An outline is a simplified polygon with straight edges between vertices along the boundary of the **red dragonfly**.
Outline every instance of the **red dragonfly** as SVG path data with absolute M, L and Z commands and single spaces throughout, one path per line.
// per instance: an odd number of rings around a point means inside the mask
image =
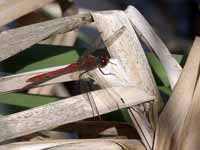
M 109 57 L 106 55 L 96 56 L 98 57 L 88 53 L 90 53 L 93 51 L 89 50 L 91 51 L 87 52 L 87 56 L 86 54 L 80 57 L 76 63 L 73 63 L 66 67 L 53 71 L 38 75 L 28 79 L 26 82 L 34 82 L 32 83 L 44 81 L 50 79 L 51 79 L 60 75 L 61 75 L 77 71 L 84 70 L 85 70 L 81 75 L 86 72 L 93 69 L 98 68 L 104 74 L 101 70 L 101 68 L 105 67 L 108 63 L 109 61 Z M 113 42 L 119 38 L 125 30 L 125 27 L 123 26 L 112 35 L 105 41 L 105 45 L 109 47 L 110 46 L 111 46 Z
M 53 71 L 38 75 L 28 79 L 26 82 L 29 82 L 36 83 L 45 81 L 61 75 L 77 71 L 84 70 L 84 72 L 80 74 L 79 78 L 83 73 L 84 73 L 93 69 L 98 68 L 104 74 L 101 68 L 105 67 L 108 63 L 109 62 L 109 58 L 106 54 L 102 55 L 95 57 L 96 56 L 89 54 L 92 53 L 92 50 L 86 52 L 85 55 L 81 56 L 76 63 L 73 63 L 66 67 Z M 123 26 L 112 35 L 105 41 L 105 45 L 108 47 L 112 45 L 112 43 L 120 37 L 125 30 L 125 27 Z M 89 98 L 89 94 L 88 96 L 90 104 L 93 109 L 93 114 L 95 114 L 94 109 L 100 118 L 100 116 L 97 107 L 94 101 Z
M 60 75 L 69 73 L 82 70 L 85 70 L 86 73 L 88 71 L 94 69 L 98 67 L 98 68 L 102 68 L 102 67 L 106 66 L 109 61 L 109 60 L 108 56 L 104 55 L 96 57 L 92 55 L 88 55 L 83 57 L 82 57 L 75 63 L 73 63 L 66 67 L 53 71 L 38 75 L 28 79 L 26 82 L 37 82 L 41 81 L 55 77 L 59 76 Z

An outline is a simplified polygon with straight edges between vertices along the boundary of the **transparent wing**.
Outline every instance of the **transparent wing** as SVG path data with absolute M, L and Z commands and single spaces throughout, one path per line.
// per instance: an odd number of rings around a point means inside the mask
M 109 37 L 107 38 L 109 39 L 105 40 L 104 44 L 108 47 L 112 45 L 122 34 L 125 30 L 126 28 L 127 27 L 123 26 L 120 28 Z M 93 52 L 97 49 L 100 49 L 103 44 L 102 42 L 102 38 L 99 36 L 94 42 L 94 44 L 90 49 L 86 50 L 84 54 L 83 55 L 83 56 L 88 55 L 92 53 L 95 53 Z
M 120 100 L 123 104 L 124 102 L 123 98 L 115 91 L 115 90 L 108 86 L 106 86 L 110 84 L 104 79 L 106 78 L 99 77 L 94 71 L 92 74 L 88 73 L 90 77 L 94 79 L 95 81 L 99 81 L 96 83 L 101 87 L 99 88 L 104 89 L 105 96 L 106 95 L 110 96 L 108 97 L 110 98 L 105 101 L 106 100 L 102 99 L 103 103 L 107 106 L 105 107 L 108 107 L 108 109 L 112 109 L 114 107 L 119 109 L 119 105 L 118 103 Z M 106 76 L 112 76 L 112 74 L 106 74 L 108 75 L 103 75 Z
M 92 84 L 90 84 L 87 82 L 82 82 L 81 77 L 80 79 L 80 86 L 81 88 L 83 93 L 86 93 L 82 90 L 85 90 L 87 91 L 87 98 L 90 103 L 91 106 L 93 111 L 93 115 L 97 114 L 100 118 L 100 115 L 97 106 L 96 106 L 94 98 L 93 98 L 91 93 L 89 91 L 97 90 L 92 87 Z M 125 27 L 123 26 L 115 32 L 106 40 L 105 40 L 104 44 L 108 47 L 112 45 L 122 34 L 125 30 Z M 108 96 L 113 98 L 110 102 L 108 101 L 104 103 L 109 105 L 106 106 L 110 107 L 115 106 L 118 108 L 119 108 L 119 106 L 116 100 L 114 99 L 119 98 L 123 103 L 123 99 L 113 90 L 109 90 L 109 88 L 106 93 Z M 98 39 L 93 43 L 95 43 L 93 47 L 93 49 L 88 50 L 82 55 L 87 55 L 94 52 L 95 48 L 94 47 L 100 47 L 98 46 L 102 43 L 100 39 Z M 104 85 L 108 85 L 105 82 L 107 81 L 102 78 L 101 81 L 99 80 L 101 79 L 97 80 L 101 82 L 101 88 L 107 89 L 106 88 Z M 82 72 L 81 76 L 82 78 L 84 74 Z M 90 72 L 88 71 L 90 70 L 86 71 L 84 72 Z M 92 77 L 89 73 L 88 75 Z M 96 76 L 97 78 L 97 75 L 93 75 Z
M 96 104 L 93 97 L 92 96 L 90 92 L 90 91 L 94 91 L 95 89 L 93 85 L 92 83 L 91 85 L 91 80 L 85 79 L 85 78 L 83 79 L 84 74 L 82 73 L 80 76 L 79 83 L 81 94 L 83 93 L 87 93 L 86 96 L 86 98 L 90 104 L 93 112 L 93 116 L 97 116 L 95 115 L 97 114 L 100 120 L 101 118 L 101 117 Z M 85 72 L 87 72 L 86 70 Z

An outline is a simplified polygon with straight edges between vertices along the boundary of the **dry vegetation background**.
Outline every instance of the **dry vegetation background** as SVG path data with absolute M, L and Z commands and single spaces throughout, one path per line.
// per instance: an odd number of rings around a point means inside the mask
M 200 123 L 199 118 L 200 102 L 199 104 L 200 90 L 199 72 L 200 58 L 200 38 L 196 37 L 185 63 L 183 70 L 180 64 L 183 59 L 183 55 L 171 54 L 167 47 L 141 13 L 134 6 L 129 6 L 124 10 L 116 10 L 89 12 L 80 8 L 73 1 L 61 0 L 56 1 L 50 0 L 1 0 L 0 5 L 0 23 L 1 27 L 0 40 L 0 59 L 1 63 L 0 92 L 0 111 L 2 115 L 0 119 L 0 150 L 35 150 L 94 149 L 99 150 L 103 149 L 158 150 L 179 150 L 190 149 L 195 150 L 199 149 Z M 93 69 L 82 77 L 86 79 L 91 78 L 99 88 L 87 93 L 81 93 L 77 88 L 79 84 L 79 72 L 68 73 L 40 83 L 30 83 L 26 81 L 37 75 L 68 66 L 67 64 L 74 63 L 87 49 L 83 47 L 107 50 L 111 58 L 109 62 L 102 70 L 113 74 L 108 75 L 102 74 L 99 69 Z M 101 37 L 102 43 L 98 48 L 95 44 L 95 37 Z M 88 99 L 88 95 L 93 98 L 96 111 L 91 105 Z M 112 37 L 121 29 L 125 29 L 112 40 Z

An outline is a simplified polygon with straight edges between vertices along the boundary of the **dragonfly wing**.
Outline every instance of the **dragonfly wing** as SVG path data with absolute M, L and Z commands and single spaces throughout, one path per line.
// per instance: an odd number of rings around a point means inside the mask
M 81 79 L 82 76 L 80 76 L 79 83 L 81 93 L 87 93 L 86 95 L 86 97 L 87 95 L 86 100 L 87 98 L 91 106 L 93 112 L 93 116 L 96 116 L 96 114 L 98 115 L 101 120 L 100 114 L 99 112 L 96 104 L 93 97 L 92 96 L 90 92 L 91 91 L 95 90 L 94 86 L 93 85 L 90 81 L 86 81 L 85 79 Z
M 94 50 L 95 52 L 97 48 L 98 49 L 102 48 L 103 43 L 105 43 L 103 44 L 107 46 L 105 47 L 110 47 L 123 33 L 126 29 L 126 28 L 127 27 L 123 26 L 111 35 L 103 42 L 103 41 L 100 35 L 94 42 L 94 46 L 92 46 L 92 48 L 87 50 L 87 51 L 84 52 L 83 56 L 90 55 L 88 54 L 94 53 Z
M 108 85 L 107 81 L 103 78 L 98 76 L 94 71 L 92 74 L 93 75 L 89 74 L 90 77 L 91 75 L 92 79 L 94 76 L 94 80 L 99 82 L 97 83 L 100 87 L 100 88 L 104 89 L 105 95 L 106 95 L 110 98 L 105 101 L 104 100 L 103 98 L 102 100 L 104 103 L 108 108 L 108 109 L 112 109 L 113 107 L 118 108 L 119 108 L 119 104 L 118 102 L 120 101 L 124 103 L 123 98 L 115 91 L 112 88 L 105 86 Z

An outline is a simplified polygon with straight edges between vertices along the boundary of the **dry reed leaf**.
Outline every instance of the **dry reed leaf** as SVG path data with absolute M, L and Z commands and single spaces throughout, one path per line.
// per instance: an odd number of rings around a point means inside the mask
M 185 120 L 184 123 L 183 127 L 180 133 L 179 134 L 179 140 L 177 144 L 179 150 L 186 150 L 190 149 L 195 150 L 199 150 L 200 144 L 199 142 L 200 138 L 200 122 L 199 118 L 200 108 L 200 101 L 199 103 L 200 95 L 200 88 L 199 71 L 198 73 L 198 80 L 192 100 Z M 196 49 L 198 49 L 198 52 L 196 53 L 199 53 L 200 47 L 200 40 L 199 38 L 195 40 L 196 45 Z
M 179 138 L 177 142 L 177 149 L 180 150 L 186 150 L 190 149 L 195 150 L 199 150 L 200 142 L 199 144 L 200 134 L 199 128 L 200 128 L 199 114 L 200 106 L 199 102 L 200 94 L 200 81 L 198 78 L 198 81 L 190 107 L 185 120 L 181 131 L 178 136 Z
M 109 139 L 85 139 L 81 140 L 52 140 L 44 141 L 38 142 L 40 141 L 34 142 L 22 142 L 9 144 L 1 146 L 0 147 L 1 150 L 8 150 L 6 149 L 13 150 L 30 150 L 28 149 L 35 150 L 43 150 L 48 149 L 55 150 L 60 149 L 58 150 L 65 149 L 76 149 L 81 150 L 79 149 L 86 150 L 90 149 L 101 150 L 105 149 L 112 150 L 122 150 L 126 149 L 133 150 L 145 150 L 145 149 L 141 142 L 137 140 L 127 140 Z
M 181 66 L 177 63 L 177 61 L 173 58 L 165 44 L 162 41 L 158 36 L 150 25 L 147 21 L 142 15 L 135 7 L 131 6 L 129 6 L 126 10 L 126 14 L 127 14 L 134 28 L 138 34 L 139 36 L 146 44 L 150 49 L 154 50 L 154 51 L 160 60 L 164 67 L 166 71 L 167 75 L 169 79 L 170 84 L 172 88 L 173 89 L 176 83 L 179 78 L 180 74 L 182 70 Z
M 79 27 L 82 25 L 92 22 L 92 18 L 90 14 L 82 14 L 80 15 L 76 15 L 68 17 L 61 18 L 55 19 L 48 21 L 31 25 L 10 30 L 5 31 L 1 33 L 0 34 L 0 53 L 1 51 L 0 61 L 2 61 L 9 57 L 10 57 L 37 43 L 53 34 L 67 32 Z
M 22 0 L 4 0 L 0 2 L 0 12 L 1 10 L 0 19 L 0 26 L 6 25 L 8 23 L 15 20 L 16 19 L 22 16 L 39 8 L 42 7 L 47 4 L 53 1 L 54 0 L 36 0 L 32 1 Z
M 143 121 L 144 118 L 139 115 L 135 115 L 136 112 L 130 109 L 131 113 L 136 120 L 133 119 L 135 126 L 139 125 L 138 131 L 147 149 L 151 149 L 153 142 L 153 132 L 155 124 L 157 117 L 159 101 L 160 97 L 151 71 L 143 50 L 141 45 L 137 37 L 127 16 L 124 12 L 120 11 L 110 11 L 106 12 L 102 12 L 92 13 L 95 22 L 98 29 L 102 36 L 103 40 L 107 39 L 110 35 L 118 29 L 124 26 L 126 30 L 117 41 L 110 46 L 106 46 L 112 58 L 120 59 L 119 60 L 122 66 L 122 70 L 125 74 L 126 84 L 129 85 L 133 85 L 139 87 L 151 95 L 153 95 L 157 98 L 154 101 L 153 112 L 150 118 L 152 124 L 150 126 L 147 118 Z M 124 81 L 118 81 L 122 84 Z M 149 130 L 153 130 L 150 133 Z
M 141 103 L 148 102 L 156 97 L 148 95 L 145 92 L 137 88 L 131 87 L 113 87 L 112 90 L 114 90 L 124 98 L 123 102 L 117 95 L 113 95 L 112 100 L 114 100 L 112 104 L 108 103 L 111 101 L 111 95 L 104 89 L 91 92 L 90 93 L 94 100 L 98 110 L 98 113 L 93 110 L 87 98 L 87 94 L 83 94 L 65 99 L 52 103 L 24 111 L 3 117 L 0 121 L 0 141 L 3 141 L 17 137 L 18 137 L 39 131 L 54 128 L 61 125 L 77 121 L 96 116 L 99 114 L 103 114 L 119 109 L 136 105 Z
M 47 5 L 40 10 L 45 11 L 45 14 L 52 14 L 49 16 L 53 16 L 53 18 L 64 17 L 70 16 L 78 14 L 78 9 L 73 1 L 58 1 L 58 3 L 55 3 Z M 75 43 L 78 35 L 78 30 L 73 30 L 73 31 L 61 34 L 58 34 L 52 37 L 50 37 L 50 42 L 48 39 L 40 42 L 41 44 L 41 42 L 47 44 L 45 43 L 56 45 L 74 46 Z M 59 11 L 59 16 L 56 12 L 56 9 L 58 13 Z M 45 42 L 46 41 L 48 42 Z
M 41 8 L 39 11 L 44 14 L 48 14 L 48 16 L 50 16 L 52 18 L 57 18 L 62 16 L 62 11 L 59 5 L 60 4 L 53 2 L 55 3 L 50 3 Z
M 176 85 L 172 94 L 169 100 L 160 116 L 157 127 L 155 139 L 154 149 L 157 150 L 170 150 L 174 149 L 178 150 L 180 147 L 180 142 L 182 142 L 182 138 L 184 139 L 185 138 L 180 136 L 182 135 L 184 131 L 183 129 L 187 130 L 189 129 L 185 128 L 185 124 L 191 124 L 185 121 L 191 121 L 190 120 L 190 118 L 187 120 L 188 112 L 192 110 L 190 109 L 191 103 L 195 100 L 192 100 L 194 93 L 198 96 L 199 92 L 197 91 L 194 92 L 197 81 L 199 75 L 200 55 L 199 48 L 200 50 L 200 38 L 196 38 L 192 48 L 189 55 L 186 63 L 178 81 L 177 85 Z M 198 120 L 192 120 L 196 122 Z
M 148 118 L 147 118 L 143 112 L 138 109 L 134 107 L 135 108 L 131 107 L 133 108 L 128 109 L 130 116 L 134 124 L 134 126 L 138 132 L 142 141 L 145 146 L 145 147 L 147 150 L 151 150 L 153 145 L 154 135 L 154 129 L 153 131 L 151 126 L 150 126 Z
M 86 150 L 90 149 L 99 150 L 105 150 L 103 149 L 110 150 L 122 150 L 126 149 L 131 150 L 142 149 L 144 150 L 144 147 L 140 147 L 139 145 L 139 147 L 132 144 L 123 143 L 112 141 L 105 141 L 99 142 L 94 141 L 90 142 L 85 142 L 79 143 L 67 144 L 51 148 L 49 149 L 52 150 L 67 150 L 65 149 L 70 150 Z

